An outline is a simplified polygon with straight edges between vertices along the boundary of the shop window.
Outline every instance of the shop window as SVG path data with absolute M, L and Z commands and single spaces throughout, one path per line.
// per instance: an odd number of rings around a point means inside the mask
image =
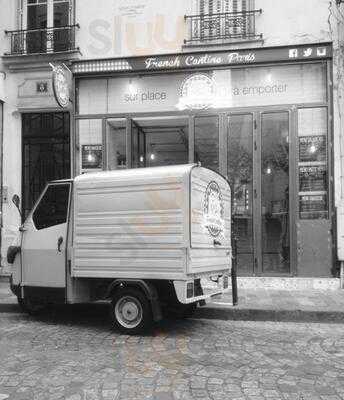
M 107 119 L 106 131 L 107 137 L 106 143 L 107 163 L 107 170 L 123 169 L 127 167 L 126 154 L 126 119 Z
M 182 116 L 176 117 L 137 118 L 133 121 L 132 140 L 132 145 L 133 167 L 148 167 L 170 165 L 184 164 L 188 163 L 189 133 L 189 121 L 188 117 Z
M 77 173 L 82 173 L 103 170 L 103 151 L 102 128 L 102 120 L 99 119 L 78 120 L 78 139 L 76 153 Z
M 219 171 L 219 120 L 218 116 L 202 116 L 195 118 L 195 161 L 201 163 L 201 165 L 210 169 L 217 171 Z
M 232 114 L 229 119 L 229 133 L 227 141 L 227 151 L 228 157 L 227 174 L 231 187 L 232 199 L 232 226 L 233 234 L 237 239 L 237 265 L 239 273 L 244 274 L 248 274 L 252 273 L 254 266 L 254 252 L 253 227 L 254 223 L 253 216 L 253 135 L 253 116 L 250 114 Z
M 299 219 L 328 219 L 329 215 L 328 210 L 328 171 L 327 148 L 327 108 L 322 108 L 307 108 L 298 110 L 298 149 L 299 147 L 298 162 L 299 190 Z
M 289 215 L 289 145 L 290 141 L 289 130 L 289 113 L 286 112 L 262 113 L 261 128 L 261 229 L 262 251 L 263 273 L 289 273 L 290 269 L 290 238 Z
M 77 88 L 77 113 L 81 115 L 90 114 L 104 114 L 108 113 L 108 105 L 110 101 L 108 91 L 108 79 L 81 79 L 76 82 Z M 119 112 L 116 109 L 115 112 Z
M 55 185 L 49 185 L 38 205 L 35 210 L 32 218 L 36 228 L 38 230 L 65 223 L 67 219 L 68 205 L 70 185 L 68 184 L 59 184 Z

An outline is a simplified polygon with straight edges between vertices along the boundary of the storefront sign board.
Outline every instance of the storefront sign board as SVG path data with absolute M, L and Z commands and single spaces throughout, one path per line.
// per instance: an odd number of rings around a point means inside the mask
M 332 46 L 328 43 L 316 44 L 295 46 L 268 48 L 248 49 L 231 51 L 173 54 L 143 57 L 134 57 L 123 59 L 106 59 L 83 61 L 78 61 L 73 64 L 73 73 L 78 74 L 83 74 L 101 72 L 108 72 L 121 70 L 134 71 L 160 71 L 184 69 L 190 69 L 216 67 L 236 65 L 253 65 L 251 64 L 285 61 L 293 62 L 300 61 L 320 60 L 332 57 Z

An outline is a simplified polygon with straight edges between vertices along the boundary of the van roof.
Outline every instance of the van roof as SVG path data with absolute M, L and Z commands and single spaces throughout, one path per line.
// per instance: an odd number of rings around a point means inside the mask
M 99 179 L 111 179 L 115 178 L 122 179 L 127 179 L 135 177 L 141 177 L 139 178 L 157 176 L 162 177 L 171 175 L 181 175 L 188 174 L 198 164 L 184 164 L 182 165 L 165 166 L 157 167 L 137 168 L 106 171 L 86 173 L 78 176 L 74 178 L 74 182 L 90 182 Z

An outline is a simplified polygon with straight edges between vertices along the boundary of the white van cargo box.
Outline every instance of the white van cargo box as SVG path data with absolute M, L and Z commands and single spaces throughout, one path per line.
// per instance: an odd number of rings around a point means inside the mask
M 231 265 L 231 197 L 229 184 L 222 176 L 208 169 L 195 165 L 181 165 L 143 169 L 133 169 L 81 175 L 75 178 L 73 188 L 74 194 L 73 209 L 74 217 L 71 273 L 72 277 L 85 278 L 130 278 L 185 280 L 205 274 L 228 272 Z

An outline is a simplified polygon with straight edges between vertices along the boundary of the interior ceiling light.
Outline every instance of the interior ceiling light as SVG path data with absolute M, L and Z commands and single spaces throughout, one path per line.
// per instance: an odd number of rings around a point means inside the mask
M 88 162 L 94 162 L 95 160 L 95 158 L 93 154 L 91 153 L 89 153 L 87 157 Z
M 315 153 L 316 151 L 316 146 L 315 145 L 311 145 L 309 149 L 310 154 L 311 153 Z

